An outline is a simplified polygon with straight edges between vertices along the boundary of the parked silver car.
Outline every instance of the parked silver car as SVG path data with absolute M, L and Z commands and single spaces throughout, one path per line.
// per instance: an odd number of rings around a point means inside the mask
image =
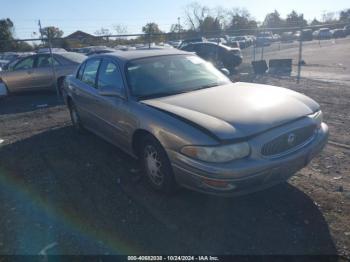
M 35 89 L 46 89 L 51 88 L 52 90 L 56 83 L 60 86 L 63 82 L 64 77 L 75 72 L 78 66 L 87 57 L 81 54 L 68 52 L 64 52 L 62 53 L 54 53 L 53 57 L 55 69 L 55 77 L 52 68 L 52 59 L 50 54 L 36 54 L 20 58 L 12 62 L 6 66 L 6 70 L 0 72 L 0 85 L 5 86 L 8 92 L 17 92 Z
M 86 128 L 119 147 L 131 155 L 140 159 L 147 179 L 156 190 L 172 192 L 178 185 L 207 193 L 230 195 L 241 194 L 263 189 L 286 180 L 296 172 L 308 164 L 313 157 L 325 146 L 328 135 L 328 127 L 322 120 L 322 113 L 318 104 L 304 95 L 284 88 L 241 82 L 233 83 L 210 63 L 206 62 L 194 54 L 173 49 L 168 50 L 132 51 L 106 54 L 93 57 L 83 62 L 75 75 L 67 77 L 63 89 L 63 95 L 70 111 L 73 126 L 79 130 Z

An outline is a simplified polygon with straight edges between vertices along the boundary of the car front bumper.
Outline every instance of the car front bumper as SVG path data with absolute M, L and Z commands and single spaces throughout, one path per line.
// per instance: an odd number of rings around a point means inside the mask
M 320 152 L 327 143 L 329 133 L 327 124 L 322 123 L 315 136 L 312 141 L 299 149 L 289 154 L 276 158 L 269 158 L 253 159 L 249 158 L 236 161 L 229 164 L 210 164 L 191 159 L 175 151 L 168 151 L 168 153 L 173 169 L 176 180 L 178 184 L 184 187 L 205 193 L 218 195 L 231 196 L 241 195 L 265 189 L 282 182 L 288 180 L 291 176 L 304 167 Z

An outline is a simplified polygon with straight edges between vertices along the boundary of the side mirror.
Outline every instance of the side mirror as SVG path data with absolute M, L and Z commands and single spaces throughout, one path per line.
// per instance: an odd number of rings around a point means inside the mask
M 221 68 L 220 70 L 224 75 L 229 76 L 230 76 L 231 73 L 230 72 L 227 68 Z
M 104 96 L 117 97 L 124 98 L 124 96 L 120 89 L 119 89 L 116 87 L 109 86 L 105 86 L 98 91 L 99 95 Z

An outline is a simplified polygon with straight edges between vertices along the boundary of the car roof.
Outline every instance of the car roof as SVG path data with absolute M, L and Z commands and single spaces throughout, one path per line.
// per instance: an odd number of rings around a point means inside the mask
M 93 56 L 94 57 L 106 57 L 117 58 L 125 62 L 136 59 L 137 59 L 160 56 L 173 55 L 187 55 L 191 54 L 191 53 L 183 51 L 176 49 L 163 49 L 165 50 L 160 49 L 154 50 L 156 49 L 152 49 L 148 50 L 136 50 L 122 51 L 118 51 L 110 53 L 101 54 Z
M 240 48 L 233 48 L 227 45 L 226 45 L 219 43 L 219 44 L 215 42 L 195 42 L 197 43 L 192 43 L 188 44 L 188 46 L 192 45 L 194 46 L 205 45 L 209 46 L 208 45 L 221 47 L 225 49 L 229 49 L 232 50 L 237 49 L 237 50 Z
M 195 43 L 190 43 L 187 45 L 210 45 L 223 46 L 223 45 L 219 43 L 219 44 L 216 42 L 193 42 Z

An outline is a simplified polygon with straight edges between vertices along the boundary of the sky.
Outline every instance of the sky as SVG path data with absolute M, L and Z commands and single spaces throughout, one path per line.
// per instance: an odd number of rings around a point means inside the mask
M 16 38 L 30 38 L 34 37 L 33 32 L 38 32 L 38 20 L 40 19 L 43 27 L 48 26 L 55 26 L 64 31 L 65 36 L 77 30 L 81 30 L 92 34 L 102 27 L 109 29 L 113 34 L 113 25 L 122 24 L 126 26 L 129 33 L 142 33 L 142 26 L 149 22 L 156 22 L 162 31 L 169 31 L 171 24 L 176 23 L 179 16 L 181 23 L 185 25 L 184 11 L 186 6 L 194 0 L 150 0 L 146 1 L 138 0 L 51 0 L 0 0 L 1 4 L 0 14 L 0 18 L 9 18 L 14 22 L 15 26 Z M 266 14 L 272 12 L 276 9 L 284 17 L 294 9 L 299 13 L 303 13 L 305 18 L 310 21 L 314 18 L 321 19 L 322 15 L 325 11 L 330 12 L 336 12 L 350 7 L 350 0 L 295 0 L 291 1 L 275 0 L 265 0 L 261 1 L 253 0 L 217 0 L 213 1 L 205 0 L 197 0 L 198 3 L 213 8 L 221 6 L 226 9 L 239 8 L 244 8 L 248 10 L 253 17 L 259 21 L 263 21 Z

